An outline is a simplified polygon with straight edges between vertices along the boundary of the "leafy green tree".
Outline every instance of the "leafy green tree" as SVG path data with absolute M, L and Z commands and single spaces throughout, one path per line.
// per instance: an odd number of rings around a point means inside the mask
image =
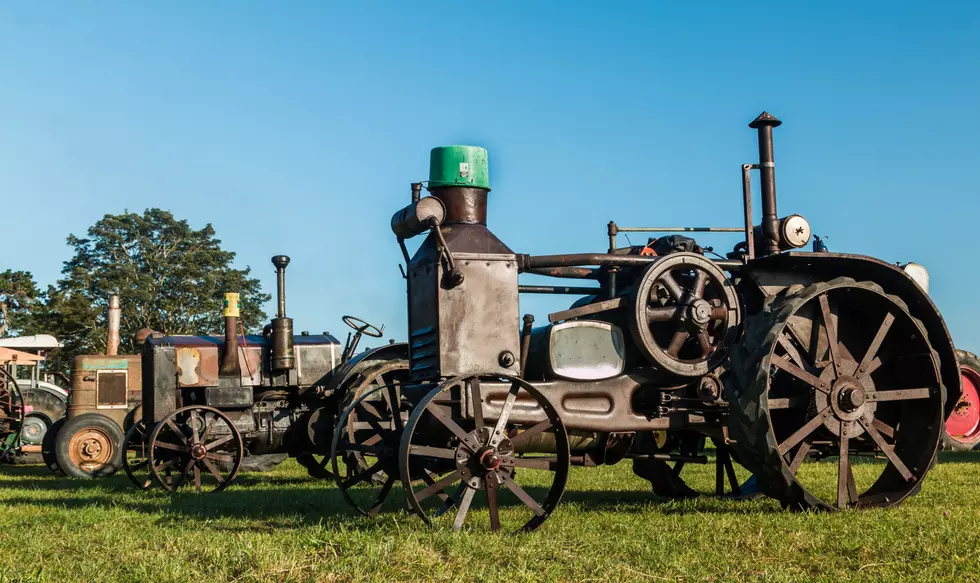
M 72 355 L 104 352 L 106 345 L 108 299 L 114 293 L 119 295 L 121 307 L 121 353 L 134 353 L 136 348 L 133 338 L 138 329 L 149 328 L 167 334 L 220 334 L 223 326 L 221 314 L 224 291 L 241 293 L 242 321 L 248 331 L 260 330 L 267 317 L 261 307 L 271 296 L 262 292 L 259 280 L 250 277 L 250 268 L 236 269 L 231 266 L 235 253 L 223 249 L 210 223 L 198 230 L 191 228 L 186 220 L 176 220 L 169 211 L 153 208 L 139 214 L 127 212 L 119 215 L 106 215 L 89 229 L 86 237 L 69 236 L 66 243 L 74 249 L 74 256 L 64 264 L 61 280 L 46 291 L 47 300 L 44 312 L 38 316 L 36 325 L 56 335 L 66 345 L 60 357 L 67 362 Z
M 0 274 L 0 338 L 15 332 L 21 332 L 30 327 L 30 318 L 32 313 L 39 305 L 41 294 L 30 272 L 7 270 Z

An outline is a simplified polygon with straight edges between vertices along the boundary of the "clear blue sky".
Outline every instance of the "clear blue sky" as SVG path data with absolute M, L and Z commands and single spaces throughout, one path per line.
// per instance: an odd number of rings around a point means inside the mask
M 785 121 L 775 135 L 780 213 L 803 213 L 833 249 L 926 264 L 932 275 L 932 292 L 960 346 L 980 351 L 977 302 L 980 285 L 980 2 L 661 3 L 655 2 L 287 2 L 45 3 L 13 1 L 0 4 L 0 268 L 30 269 L 43 286 L 56 280 L 69 252 L 63 241 L 69 233 L 81 234 L 104 214 L 160 206 L 198 227 L 211 222 L 226 245 L 273 290 L 272 254 L 290 254 L 289 309 L 299 329 L 341 331 L 344 312 L 386 324 L 398 339 L 405 335 L 404 287 L 398 272 L 399 252 L 387 224 L 392 213 L 409 201 L 409 182 L 426 178 L 429 148 L 451 142 L 484 145 L 491 153 L 490 227 L 514 250 L 529 253 L 602 251 L 606 221 L 644 225 L 739 225 L 739 164 L 758 161 L 754 134 L 745 125 L 764 108 Z M 541 318 L 556 303 L 535 297 L 521 305 Z

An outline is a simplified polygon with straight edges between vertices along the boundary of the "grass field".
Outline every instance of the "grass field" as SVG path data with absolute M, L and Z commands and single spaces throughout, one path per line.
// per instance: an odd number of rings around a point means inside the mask
M 393 512 L 374 520 L 351 515 L 333 485 L 309 480 L 302 468 L 289 460 L 272 473 L 243 475 L 235 486 L 222 493 L 200 496 L 135 491 L 123 475 L 91 483 L 53 477 L 42 467 L 0 467 L 0 581 L 242 581 L 770 581 L 980 581 L 980 453 L 948 454 L 929 476 L 921 494 L 896 509 L 819 514 L 784 512 L 774 501 L 720 501 L 708 496 L 684 502 L 664 502 L 650 495 L 647 483 L 633 476 L 628 462 L 613 467 L 573 470 L 565 496 L 554 516 L 537 532 L 514 536 L 493 536 L 484 521 L 472 530 L 459 533 L 426 527 L 417 518 Z M 684 470 L 689 483 L 707 493 L 713 486 L 712 466 Z

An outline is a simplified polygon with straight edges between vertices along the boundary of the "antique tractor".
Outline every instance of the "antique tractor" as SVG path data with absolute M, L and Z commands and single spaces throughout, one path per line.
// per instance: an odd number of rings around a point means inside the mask
M 55 337 L 45 334 L 0 339 L 0 399 L 0 426 L 0 461 L 9 461 L 15 463 L 34 463 L 47 433 L 64 415 L 68 391 L 61 384 L 63 375 L 40 368 L 47 360 L 47 352 L 62 346 Z
M 679 496 L 689 494 L 679 474 L 682 464 L 708 461 L 698 444 L 707 437 L 717 444 L 719 483 L 727 476 L 735 487 L 732 458 L 754 474 L 763 492 L 794 509 L 891 507 L 917 492 L 935 459 L 946 418 L 961 389 L 955 351 L 943 320 L 927 294 L 902 268 L 861 255 L 799 251 L 810 240 L 810 226 L 800 215 L 777 215 L 772 130 L 781 123 L 765 112 L 749 125 L 758 131 L 760 163 L 742 166 L 744 225 L 736 228 L 627 229 L 610 222 L 606 252 L 538 256 L 514 253 L 487 228 L 488 170 L 486 150 L 466 145 L 433 149 L 426 198 L 415 183 L 412 204 L 394 215 L 391 223 L 407 263 L 410 379 L 365 392 L 340 414 L 332 446 L 334 472 L 344 495 L 361 513 L 377 514 L 399 480 L 410 508 L 425 521 L 446 521 L 459 529 L 470 515 L 487 516 L 491 529 L 530 530 L 545 522 L 561 498 L 570 465 L 601 465 L 631 459 L 636 473 L 652 481 L 655 492 Z M 623 231 L 738 232 L 745 237 L 726 257 L 709 258 L 709 248 L 680 235 L 651 239 L 646 245 L 619 247 L 615 236 Z M 548 325 L 535 328 L 530 314 L 520 318 L 520 293 L 548 293 L 578 296 L 568 309 L 548 315 Z M 519 285 L 520 273 L 598 282 L 592 285 Z M 762 221 L 753 223 L 750 172 L 761 173 Z M 404 240 L 427 234 L 414 256 L 409 254 Z M 486 509 L 470 512 L 477 492 L 485 493 Z
M 362 336 L 381 337 L 384 330 L 347 315 L 343 321 L 355 330 L 344 347 L 329 333 L 294 335 L 292 319 L 285 316 L 285 270 L 290 258 L 276 255 L 272 260 L 278 271 L 278 314 L 261 336 L 240 334 L 238 294 L 226 293 L 224 338 L 209 336 L 165 336 L 153 333 L 145 342 L 142 357 L 142 419 L 127 433 L 124 469 L 137 486 L 146 489 L 155 482 L 170 491 L 189 485 L 199 492 L 223 490 L 235 479 L 246 456 L 294 455 L 313 477 L 329 478 L 327 455 L 336 414 L 344 397 L 390 381 L 390 375 L 407 370 L 406 345 L 391 344 L 355 354 Z

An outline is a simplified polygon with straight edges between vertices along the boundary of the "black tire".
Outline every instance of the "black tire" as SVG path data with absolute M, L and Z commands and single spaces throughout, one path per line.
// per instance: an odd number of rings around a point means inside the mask
M 949 451 L 969 451 L 980 445 L 980 428 L 964 438 L 959 438 L 951 436 L 944 429 L 942 445 L 943 449 Z M 961 350 L 957 350 L 957 359 L 962 371 L 963 369 L 969 369 L 970 373 L 966 371 L 962 372 L 963 376 L 970 374 L 975 390 L 978 378 L 980 380 L 980 359 L 973 353 Z M 961 401 L 968 396 L 965 394 L 961 396 Z M 976 407 L 976 402 L 971 404 Z M 956 415 L 955 411 L 950 416 Z
M 42 444 L 42 459 L 45 466 L 57 475 L 64 475 L 58 464 L 56 456 L 56 439 L 58 434 L 63 427 L 66 420 L 62 417 L 49 427 L 44 437 Z
M 55 454 L 58 465 L 67 476 L 82 479 L 90 479 L 111 475 L 123 467 L 124 434 L 118 424 L 108 417 L 95 413 L 87 413 L 66 421 L 55 439 Z M 82 448 L 84 444 L 80 441 L 86 431 L 91 436 L 91 440 L 97 443 L 99 455 L 83 456 Z M 86 456 L 90 460 L 85 462 Z
M 22 444 L 33 445 L 43 444 L 44 435 L 49 431 L 54 423 L 65 416 L 66 410 L 66 401 L 45 390 L 27 388 L 22 389 L 22 397 L 25 405 L 33 409 L 25 417 L 34 417 L 44 421 L 46 428 L 39 441 L 31 443 L 22 433 Z

